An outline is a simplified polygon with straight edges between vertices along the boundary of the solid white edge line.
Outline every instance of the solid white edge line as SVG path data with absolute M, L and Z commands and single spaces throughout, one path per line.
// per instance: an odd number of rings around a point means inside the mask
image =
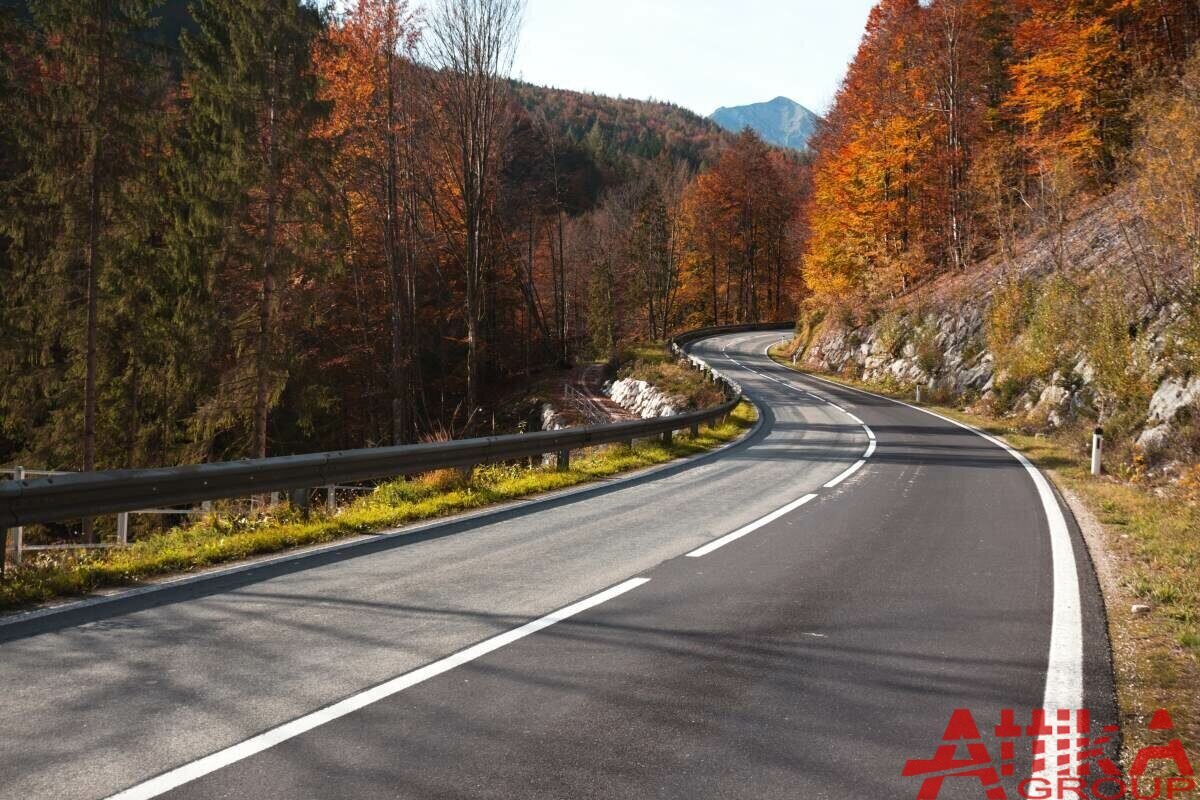
M 829 489 L 834 488 L 852 476 L 866 464 L 866 460 L 860 460 L 834 479 L 825 484 L 823 488 Z
M 690 558 L 699 558 L 705 556 L 726 545 L 743 537 L 806 504 L 817 498 L 817 494 L 808 494 L 757 520 L 744 526 L 697 549 L 685 555 Z
M 411 687 L 456 668 L 615 598 L 649 582 L 650 578 L 634 578 L 533 621 L 469 647 L 449 656 L 243 741 L 110 796 L 109 800 L 149 800 L 361 709 L 395 695 Z
M 877 447 L 877 440 L 872 436 L 867 450 L 863 457 L 864 459 L 868 459 L 872 457 L 876 451 Z
M 1058 711 L 1077 711 L 1083 706 L 1083 646 L 1081 598 L 1076 557 L 1068 525 L 1048 480 L 1025 455 L 1001 440 L 971 426 L 927 409 L 865 390 L 845 386 L 805 372 L 807 377 L 837 388 L 857 392 L 912 409 L 944 421 L 975 434 L 1002 449 L 1019 462 L 1033 481 L 1047 520 L 1051 543 L 1052 572 L 1054 584 L 1051 632 L 1043 706 L 1050 721 Z M 1057 768 L 1053 758 L 1046 757 L 1047 769 L 1034 777 L 1053 777 Z M 1055 752 L 1053 737 L 1046 737 L 1047 754 Z

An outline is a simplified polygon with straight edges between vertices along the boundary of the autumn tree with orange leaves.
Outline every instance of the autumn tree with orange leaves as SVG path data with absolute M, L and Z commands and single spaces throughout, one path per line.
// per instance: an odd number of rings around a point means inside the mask
M 366 305 L 379 296 L 387 297 L 388 382 L 392 400 L 390 440 L 398 445 L 414 440 L 413 370 L 416 305 L 416 256 L 419 220 L 415 166 L 416 113 L 411 85 L 415 82 L 414 56 L 420 33 L 418 20 L 406 0 L 359 0 L 342 23 L 332 28 L 317 50 L 317 68 L 323 79 L 321 97 L 329 102 L 331 111 L 316 133 L 331 143 L 335 151 L 331 173 L 343 239 L 342 259 L 354 289 L 350 296 L 362 328 L 361 348 L 354 349 L 365 362 L 361 371 L 372 381 L 379 331 L 373 328 Z
M 872 10 L 863 40 L 818 141 L 807 220 L 811 230 L 805 264 L 807 286 L 824 302 L 856 305 L 886 302 L 945 271 L 964 271 L 985 254 L 1008 251 L 1021 230 L 1050 227 L 1062 233 L 1079 194 L 1105 192 L 1119 173 L 1131 142 L 1133 99 L 1144 87 L 1175 74 L 1200 33 L 1200 7 L 1183 0 L 884 0 Z
M 685 296 L 693 311 L 692 319 L 711 324 L 760 321 L 782 318 L 794 309 L 793 277 L 799 273 L 799 255 L 794 233 L 797 217 L 799 194 L 803 188 L 801 168 L 778 151 L 773 151 L 754 132 L 744 131 L 711 169 L 701 173 L 688 191 L 683 202 L 687 288 Z

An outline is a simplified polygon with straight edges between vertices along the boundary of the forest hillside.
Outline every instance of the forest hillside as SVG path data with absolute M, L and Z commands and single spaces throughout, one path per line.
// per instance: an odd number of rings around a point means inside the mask
M 1190 55 L 1200 31 L 1200 9 L 1191 2 L 936 0 L 882 0 L 872 12 L 866 34 L 816 146 L 804 265 L 807 296 L 792 353 L 799 360 L 901 390 L 1024 421 L 1034 429 L 1104 426 L 1119 448 L 1113 453 L 1122 470 L 1154 470 L 1178 478 L 1200 460 L 1200 294 L 1197 225 L 1200 212 L 1200 62 Z
M 491 43 L 485 54 L 463 46 L 462 21 L 403 0 L 357 0 L 336 6 L 304 0 L 138 0 L 82 6 L 73 0 L 31 0 L 0 6 L 0 310 L 0 460 L 65 471 L 140 467 L 414 442 L 480 433 L 505 398 L 545 372 L 612 357 L 627 345 L 700 324 L 789 318 L 797 312 L 806 162 L 749 134 L 735 136 L 676 106 L 538 88 L 512 82 L 507 72 L 519 40 L 520 3 L 499 1 L 476 36 Z

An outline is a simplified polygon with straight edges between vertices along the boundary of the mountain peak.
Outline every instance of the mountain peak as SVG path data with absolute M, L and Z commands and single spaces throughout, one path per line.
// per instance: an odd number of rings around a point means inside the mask
M 808 149 L 809 143 L 821 120 L 816 114 L 786 96 L 778 96 L 770 101 L 735 107 L 721 107 L 710 116 L 711 120 L 726 130 L 737 133 L 747 128 L 754 130 L 768 142 L 781 147 L 804 151 Z

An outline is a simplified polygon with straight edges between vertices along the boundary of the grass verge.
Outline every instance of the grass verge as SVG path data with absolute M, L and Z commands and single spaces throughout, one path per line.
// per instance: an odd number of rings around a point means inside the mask
M 1048 434 L 1024 432 L 1016 422 L 973 414 L 948 406 L 923 406 L 1005 440 L 1042 469 L 1071 500 L 1099 522 L 1098 537 L 1088 537 L 1105 597 L 1127 761 L 1142 747 L 1163 742 L 1145 729 L 1154 711 L 1164 707 L 1171 712 L 1177 732 L 1191 752 L 1200 745 L 1200 508 L 1186 497 L 1110 477 L 1095 478 L 1090 473 L 1090 431 L 1079 429 Z M 812 372 L 828 379 L 912 403 L 912 397 L 836 375 Z M 777 363 L 802 373 L 790 361 L 771 351 Z M 1149 606 L 1150 613 L 1134 614 L 1133 605 Z
M 412 523 L 439 518 L 578 485 L 708 451 L 742 436 L 757 420 L 756 408 L 744 401 L 721 426 L 701 429 L 699 436 L 677 435 L 669 445 L 656 440 L 639 442 L 634 447 L 614 446 L 599 448 L 572 459 L 570 469 L 497 465 L 477 468 L 469 477 L 453 470 L 389 482 L 332 515 L 314 512 L 307 516 L 286 506 L 255 517 L 232 517 L 215 513 L 193 524 L 142 540 L 123 550 L 43 554 L 12 570 L 0 584 L 0 611 L 13 611 L 60 598 L 83 595 L 104 588 L 127 586 L 149 579 L 233 562 L 256 556 L 382 531 Z

